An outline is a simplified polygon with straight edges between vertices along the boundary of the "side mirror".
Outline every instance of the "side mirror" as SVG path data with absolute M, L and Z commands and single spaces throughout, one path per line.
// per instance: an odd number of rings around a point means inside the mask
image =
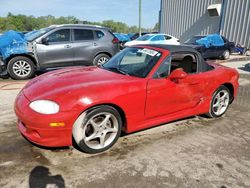
M 41 41 L 42 44 L 47 45 L 49 44 L 49 38 L 47 36 L 46 38 L 42 38 Z
M 169 76 L 169 79 L 173 81 L 175 81 L 186 78 L 187 77 L 187 73 L 182 70 L 184 69 L 181 68 L 177 68 L 179 69 L 175 69 Z

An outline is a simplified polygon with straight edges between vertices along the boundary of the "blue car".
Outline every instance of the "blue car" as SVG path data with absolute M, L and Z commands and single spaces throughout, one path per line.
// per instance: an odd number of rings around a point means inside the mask
M 115 37 L 118 38 L 120 46 L 120 49 L 123 49 L 124 48 L 124 44 L 129 41 L 131 41 L 130 37 L 126 34 L 118 33 L 114 33 Z

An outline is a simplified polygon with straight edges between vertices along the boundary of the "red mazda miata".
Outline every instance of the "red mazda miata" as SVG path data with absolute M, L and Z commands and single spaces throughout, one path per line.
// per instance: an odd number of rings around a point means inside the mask
M 72 145 L 73 140 L 84 151 L 90 153 L 96 153 L 104 151 L 111 147 L 119 138 L 121 131 L 128 133 L 147 128 L 185 117 L 202 114 L 206 114 L 211 117 L 218 117 L 224 114 L 237 94 L 239 74 L 236 70 L 219 65 L 206 63 L 195 49 L 185 46 L 149 45 L 126 48 L 112 58 L 106 63 L 97 67 L 78 67 L 63 69 L 48 73 L 31 80 L 18 95 L 15 102 L 15 111 L 18 118 L 18 127 L 20 131 L 28 140 L 39 145 L 53 147 Z

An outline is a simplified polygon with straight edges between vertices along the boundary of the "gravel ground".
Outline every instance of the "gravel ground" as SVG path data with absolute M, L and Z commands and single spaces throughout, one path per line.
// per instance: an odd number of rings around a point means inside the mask
M 16 118 L 13 111 L 13 104 L 15 97 L 20 89 L 26 83 L 22 81 L 0 80 L 0 187 L 29 187 L 33 188 L 42 187 L 88 187 L 92 188 L 115 187 L 194 187 L 217 187 L 221 188 L 230 187 L 250 187 L 250 75 L 241 74 L 239 95 L 224 117 L 217 119 L 208 119 L 204 117 L 193 117 L 124 136 L 119 139 L 118 143 L 114 145 L 112 149 L 104 153 L 96 155 L 90 155 L 82 153 L 72 147 L 51 149 L 37 147 L 25 140 L 18 132 L 16 126 Z

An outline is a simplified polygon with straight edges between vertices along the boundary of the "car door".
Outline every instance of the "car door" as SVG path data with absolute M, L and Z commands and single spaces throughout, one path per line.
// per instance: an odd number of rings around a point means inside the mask
M 212 58 L 217 57 L 219 53 L 218 54 L 218 50 L 219 50 L 217 46 L 210 46 L 207 48 L 205 48 L 205 57 L 208 58 Z
M 73 50 L 75 63 L 79 65 L 91 65 L 96 52 L 98 48 L 98 44 L 94 39 L 94 31 L 90 29 L 76 28 L 78 29 L 73 29 Z
M 42 43 L 37 43 L 36 48 L 36 55 L 39 63 L 41 67 L 49 68 L 53 67 L 60 67 L 73 65 L 74 57 L 72 49 L 71 37 L 71 33 L 70 29 L 59 29 L 42 38 Z
M 176 67 L 172 65 L 174 62 L 171 58 L 167 58 L 162 64 L 152 79 L 149 79 L 147 86 L 147 95 L 145 113 L 146 118 L 152 118 L 157 116 L 161 116 L 171 114 L 178 113 L 184 110 L 187 110 L 193 108 L 197 105 L 203 100 L 204 86 L 204 80 L 201 75 L 202 74 L 195 71 L 190 72 L 185 79 L 180 80 L 176 82 L 170 79 L 169 76 L 170 72 L 177 68 L 183 68 L 179 65 Z M 183 59 L 188 55 L 186 54 L 181 54 Z M 161 70 L 166 70 L 165 73 L 161 73 Z

